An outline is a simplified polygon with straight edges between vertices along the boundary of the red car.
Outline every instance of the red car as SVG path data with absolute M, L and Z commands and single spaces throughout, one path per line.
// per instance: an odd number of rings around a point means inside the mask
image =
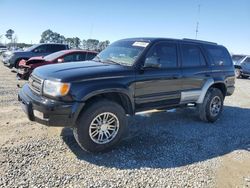
M 21 60 L 19 63 L 19 68 L 17 71 L 17 77 L 20 79 L 28 80 L 29 77 L 33 70 L 37 67 L 45 65 L 58 63 L 71 62 L 83 61 L 88 60 L 92 60 L 97 54 L 98 53 L 94 51 L 78 50 L 61 50 L 63 51 L 56 52 L 46 56 L 42 57 L 43 56 L 37 57 L 33 57 L 28 60 Z

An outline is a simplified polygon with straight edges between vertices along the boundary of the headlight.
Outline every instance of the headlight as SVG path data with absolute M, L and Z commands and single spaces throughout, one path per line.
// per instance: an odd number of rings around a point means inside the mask
M 59 96 L 63 96 L 67 95 L 70 89 L 70 84 L 68 83 L 63 83 L 54 81 L 46 80 L 44 82 L 43 88 L 43 92 L 46 96 L 47 95 L 55 97 Z

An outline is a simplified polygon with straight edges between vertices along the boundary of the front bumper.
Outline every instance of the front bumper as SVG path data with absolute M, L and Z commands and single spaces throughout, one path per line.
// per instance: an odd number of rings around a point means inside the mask
M 20 102 L 23 110 L 31 121 L 35 121 L 44 125 L 50 126 L 69 127 L 73 127 L 82 107 L 83 107 L 84 103 L 75 102 L 71 103 L 52 100 L 35 94 L 30 89 L 28 85 L 29 84 L 25 84 L 18 94 L 18 99 Z
M 13 67 L 14 65 L 14 60 L 13 62 L 11 58 L 4 58 L 3 61 L 4 65 L 8 67 Z
M 31 73 L 33 71 L 31 70 L 30 69 L 25 67 L 26 68 L 22 67 L 18 69 L 17 70 L 17 78 L 19 79 L 28 80 Z

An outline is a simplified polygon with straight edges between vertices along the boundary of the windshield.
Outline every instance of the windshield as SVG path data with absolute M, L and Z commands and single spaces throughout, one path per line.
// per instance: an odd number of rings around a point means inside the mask
M 63 51 L 58 51 L 60 52 L 56 52 L 46 56 L 44 58 L 45 61 L 52 61 L 65 54 L 65 52 Z
M 34 45 L 30 47 L 29 46 L 26 50 L 25 48 L 25 51 L 32 51 L 33 50 L 41 44 L 37 44 L 35 45 Z
M 233 55 L 232 58 L 233 62 L 237 62 L 241 61 L 244 57 L 245 56 L 239 55 Z
M 134 41 L 119 41 L 112 44 L 100 53 L 98 55 L 94 60 L 104 62 L 111 63 L 115 63 L 126 66 L 131 66 L 133 65 L 135 61 L 147 46 L 150 43 L 148 42 L 136 41 L 132 40 Z

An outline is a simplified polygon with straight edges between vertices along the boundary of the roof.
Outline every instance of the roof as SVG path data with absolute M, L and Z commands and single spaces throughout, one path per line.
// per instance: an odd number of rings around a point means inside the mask
M 76 52 L 89 53 L 96 53 L 96 54 L 99 52 L 87 50 L 83 50 L 75 49 L 77 50 L 73 49 L 68 49 L 70 50 L 64 50 L 60 51 L 66 53 L 64 54 Z
M 218 45 L 217 43 L 213 42 L 206 41 L 193 39 L 184 38 L 182 39 L 166 38 L 161 38 L 145 37 L 138 38 L 140 37 L 136 38 L 131 38 L 123 39 L 120 41 L 124 40 L 127 41 L 125 40 L 139 41 L 143 41 L 147 42 L 145 41 L 151 42 L 161 40 L 179 41 L 183 42 L 183 41 L 195 43 L 206 44 L 214 45 Z

